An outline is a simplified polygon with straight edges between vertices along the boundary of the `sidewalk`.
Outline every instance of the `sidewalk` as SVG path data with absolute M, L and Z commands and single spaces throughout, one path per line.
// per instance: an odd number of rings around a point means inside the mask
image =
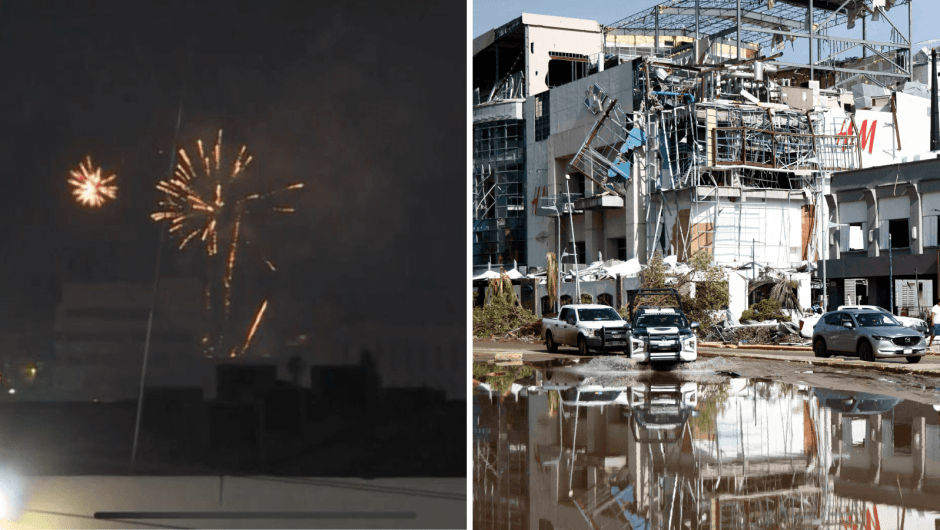
M 699 351 L 699 358 L 725 357 L 758 360 L 772 360 L 822 366 L 848 368 L 857 368 L 904 374 L 940 376 L 940 343 L 936 343 L 929 349 L 930 353 L 917 364 L 894 360 L 869 363 L 852 358 L 833 357 L 824 359 L 813 356 L 809 347 L 781 347 L 762 345 L 729 348 L 701 345 Z M 519 363 L 523 361 L 534 362 L 574 358 L 578 358 L 577 351 L 572 348 L 560 348 L 556 354 L 548 353 L 543 343 L 501 343 L 490 341 L 475 341 L 473 345 L 473 359 L 476 363 L 489 361 Z

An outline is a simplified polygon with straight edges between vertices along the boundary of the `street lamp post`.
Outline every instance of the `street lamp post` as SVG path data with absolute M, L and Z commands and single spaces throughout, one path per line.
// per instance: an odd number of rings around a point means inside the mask
M 570 186 L 569 188 L 570 175 L 566 175 L 566 185 L 567 199 L 566 204 L 568 207 L 569 217 L 569 221 L 571 232 L 572 241 L 574 249 L 576 287 L 577 303 L 581 303 L 581 296 L 578 271 L 577 248 L 574 232 L 573 217 L 573 202 L 571 201 Z

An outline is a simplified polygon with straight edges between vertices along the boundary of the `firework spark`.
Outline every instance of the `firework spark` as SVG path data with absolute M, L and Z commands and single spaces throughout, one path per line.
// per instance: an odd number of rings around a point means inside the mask
M 242 354 L 246 352 L 254 336 L 266 310 L 268 302 L 265 299 L 257 312 L 248 333 L 245 341 L 241 349 Z M 234 357 L 235 353 L 233 349 L 231 356 Z
M 95 167 L 90 156 L 86 157 L 80 164 L 78 169 L 70 171 L 70 177 L 67 182 L 74 187 L 73 194 L 78 203 L 92 207 L 101 207 L 108 199 L 116 199 L 117 187 L 114 183 L 116 175 L 102 177 L 102 171 L 101 167 Z
M 170 179 L 158 182 L 156 188 L 163 194 L 157 211 L 150 215 L 155 222 L 169 222 L 169 233 L 179 240 L 178 248 L 182 250 L 193 240 L 199 241 L 204 249 L 211 270 L 221 270 L 221 278 L 210 273 L 205 290 L 205 311 L 207 315 L 213 311 L 211 279 L 221 280 L 221 301 L 222 321 L 227 323 L 230 313 L 234 272 L 242 233 L 241 226 L 247 215 L 265 210 L 271 213 L 289 214 L 296 210 L 284 204 L 267 206 L 266 200 L 278 194 L 303 188 L 304 183 L 297 183 L 272 191 L 241 194 L 233 183 L 245 181 L 243 176 L 253 158 L 242 145 L 231 164 L 223 163 L 222 130 L 218 130 L 214 146 L 210 148 L 197 139 L 195 155 L 191 158 L 183 147 L 178 148 L 178 162 Z M 255 318 L 243 347 L 233 349 L 231 355 L 246 351 L 268 305 L 265 299 Z M 220 230 L 228 240 L 227 256 L 222 260 L 219 250 Z M 204 347 L 209 347 L 209 339 L 204 335 L 202 342 Z M 266 266 L 273 271 L 274 265 L 265 259 Z M 215 339 L 221 342 L 221 334 Z

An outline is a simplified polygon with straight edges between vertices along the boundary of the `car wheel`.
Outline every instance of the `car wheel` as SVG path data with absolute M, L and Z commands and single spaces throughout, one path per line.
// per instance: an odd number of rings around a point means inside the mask
M 582 337 L 578 337 L 578 349 L 579 355 L 584 356 L 589 356 L 590 352 L 587 346 L 586 340 Z
M 558 344 L 554 342 L 551 332 L 546 332 L 546 344 L 548 352 L 553 353 L 557 352 L 558 348 Z
M 908 363 L 915 364 L 919 362 L 922 358 L 922 356 L 907 356 L 906 359 Z
M 827 349 L 824 339 L 819 338 L 814 342 L 813 349 L 814 353 L 816 357 L 821 358 L 827 358 L 830 356 Z
M 858 347 L 858 353 L 860 360 L 868 362 L 873 362 L 875 360 L 872 348 L 870 343 L 866 341 L 862 341 Z

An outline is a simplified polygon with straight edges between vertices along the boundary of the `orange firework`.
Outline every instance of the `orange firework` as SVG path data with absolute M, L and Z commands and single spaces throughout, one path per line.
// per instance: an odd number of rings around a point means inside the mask
M 244 173 L 253 158 L 248 154 L 246 146 L 241 147 L 229 171 L 221 162 L 222 153 L 222 130 L 219 130 L 212 151 L 207 153 L 201 140 L 196 141 L 198 160 L 194 165 L 184 148 L 178 148 L 179 161 L 171 179 L 157 183 L 157 189 L 165 195 L 159 203 L 160 210 L 150 215 L 154 221 L 170 221 L 170 234 L 180 236 L 179 248 L 183 249 L 190 241 L 197 237 L 203 242 L 208 256 L 215 256 L 218 252 L 218 233 L 224 219 L 238 219 L 249 202 L 261 200 L 282 192 L 302 188 L 304 183 L 298 183 L 266 193 L 253 193 L 239 197 L 234 197 L 229 185 Z M 273 206 L 270 211 L 278 213 L 292 213 L 294 209 L 288 206 Z M 234 251 L 230 251 L 229 261 L 234 261 Z M 236 245 L 237 230 L 231 244 Z
M 185 149 L 178 148 L 178 162 L 171 178 L 157 183 L 157 190 L 163 193 L 158 210 L 150 216 L 156 222 L 169 221 L 169 234 L 178 238 L 180 251 L 191 241 L 198 238 L 202 243 L 211 268 L 217 263 L 215 257 L 221 258 L 219 251 L 219 230 L 231 230 L 227 255 L 222 266 L 221 284 L 222 300 L 220 306 L 223 323 L 229 319 L 234 271 L 241 233 L 241 226 L 251 204 L 265 205 L 268 198 L 280 193 L 303 188 L 302 182 L 268 192 L 240 194 L 232 183 L 244 181 L 244 174 L 252 160 L 245 145 L 240 148 L 231 164 L 222 164 L 222 130 L 218 130 L 214 146 L 210 149 L 197 139 L 195 156 L 191 159 Z M 245 344 L 240 350 L 244 352 L 250 343 L 266 307 L 266 301 L 257 314 Z M 205 310 L 208 315 L 212 310 L 212 286 L 207 282 L 205 289 Z M 294 207 L 273 204 L 266 209 L 272 213 L 294 213 Z M 203 346 L 211 349 L 208 336 L 202 338 Z M 275 269 L 273 264 L 265 260 L 271 271 Z
M 70 171 L 70 177 L 67 182 L 74 187 L 73 193 L 78 203 L 92 207 L 100 207 L 109 199 L 116 199 L 117 187 L 114 183 L 116 175 L 102 177 L 102 171 L 101 167 L 95 167 L 90 156 L 86 156 L 85 160 L 80 163 L 78 169 Z

